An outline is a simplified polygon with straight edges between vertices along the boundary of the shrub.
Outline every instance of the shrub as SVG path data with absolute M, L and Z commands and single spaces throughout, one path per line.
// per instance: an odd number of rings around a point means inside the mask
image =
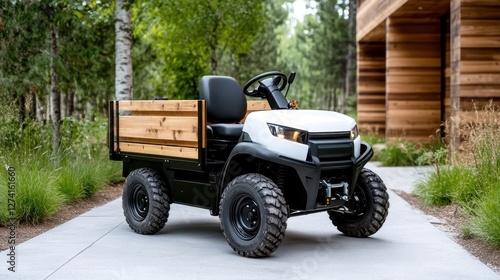
M 380 151 L 378 158 L 382 165 L 387 166 L 411 166 L 416 165 L 416 160 L 419 156 L 417 148 L 415 144 L 406 142 L 402 142 L 394 144 L 388 144 L 385 148 Z
M 16 210 L 20 222 L 37 223 L 54 213 L 57 212 L 64 202 L 63 196 L 58 192 L 55 186 L 53 177 L 44 171 L 29 171 L 23 170 L 26 172 L 19 172 L 19 179 L 17 183 Z
M 474 182 L 476 179 L 473 172 L 470 168 L 444 166 L 439 169 L 441 171 L 431 173 L 425 180 L 418 183 L 415 189 L 415 194 L 423 198 L 425 204 L 430 205 L 447 205 L 452 203 L 456 203 L 465 205 L 469 202 L 476 198 L 478 194 Z
M 476 235 L 482 238 L 492 244 L 496 246 L 500 247 L 500 192 L 497 187 L 497 189 L 492 189 L 478 200 L 477 207 L 474 211 L 474 215 L 472 216 L 472 220 L 469 227 L 472 234 Z
M 452 203 L 462 206 L 471 216 L 471 221 L 463 228 L 463 233 L 469 236 L 478 236 L 497 246 L 500 246 L 500 140 L 500 122 L 499 118 L 500 110 L 491 103 L 480 111 L 475 111 L 476 118 L 463 125 L 462 132 L 464 141 L 462 153 L 454 156 L 450 166 L 444 167 L 436 163 L 436 171 L 429 176 L 426 180 L 417 185 L 416 194 L 422 197 L 426 203 L 434 205 Z
M 15 161 L 11 164 L 16 167 L 15 198 L 15 210 L 17 219 L 22 222 L 26 222 L 35 224 L 46 218 L 59 210 L 64 201 L 63 197 L 57 190 L 55 186 L 55 180 L 54 173 L 46 168 L 41 168 L 37 162 Z M 7 205 L 7 192 L 5 178 L 2 182 L 1 193 L 2 205 Z M 4 211 L 0 216 L 0 222 L 4 224 L 10 214 Z

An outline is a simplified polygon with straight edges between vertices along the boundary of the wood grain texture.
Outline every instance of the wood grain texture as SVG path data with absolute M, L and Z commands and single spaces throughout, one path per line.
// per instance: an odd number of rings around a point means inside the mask
M 193 100 L 154 100 L 149 101 L 137 100 L 131 101 L 119 101 L 119 111 L 125 114 L 119 116 L 114 128 L 116 136 L 117 135 L 116 124 L 118 124 L 119 130 L 119 146 L 121 152 L 162 156 L 169 157 L 192 159 L 198 159 L 200 149 L 206 148 L 207 137 L 206 132 L 206 120 L 205 101 Z M 270 109 L 267 100 L 259 100 L 257 101 L 248 101 L 247 106 L 247 114 L 252 112 Z M 115 139 L 115 148 L 117 148 L 117 144 Z
M 357 41 L 360 41 L 369 33 L 383 22 L 385 22 L 385 19 L 406 3 L 409 0 L 365 0 L 362 4 L 358 6 L 356 27 L 357 31 Z
M 460 9 L 455 12 L 460 14 L 456 16 L 460 43 L 460 57 L 459 66 L 455 69 L 456 73 L 452 71 L 451 75 L 456 77 L 455 82 L 459 95 L 455 95 L 455 100 L 451 103 L 460 104 L 460 110 L 455 113 L 460 121 L 460 125 L 466 121 L 462 117 L 465 112 L 473 110 L 475 107 L 480 109 L 491 100 L 496 104 L 500 104 L 500 1 L 490 0 L 460 0 Z
M 173 157 L 177 158 L 198 159 L 198 149 L 196 148 L 181 147 L 173 146 L 159 145 L 139 143 L 120 142 L 120 151 L 123 152 L 139 154 L 145 154 L 158 156 Z
M 198 159 L 199 155 L 199 149 L 206 147 L 206 134 L 205 130 L 206 124 L 205 102 L 196 100 L 132 100 L 132 101 L 119 101 L 119 110 L 121 114 L 115 122 L 115 135 L 119 135 L 119 146 L 121 152 L 191 159 Z M 117 142 L 115 138 L 115 148 L 119 148 Z M 116 132 L 117 124 L 119 128 L 119 133 Z M 200 120 L 198 115 L 202 115 Z M 201 123 L 201 132 L 199 131 Z
M 358 63 L 357 76 L 357 89 L 358 127 L 362 133 L 371 133 L 384 135 L 386 126 L 386 99 L 385 95 L 386 87 L 385 83 L 386 73 L 386 52 L 385 43 L 380 43 L 358 43 L 357 50 L 357 59 Z
M 452 135 L 452 141 L 460 142 L 457 137 L 460 133 L 460 118 L 465 112 L 487 105 L 491 99 L 497 106 L 500 102 L 500 0 L 418 0 L 400 1 L 378 0 L 359 1 L 357 18 L 358 64 L 358 120 L 362 129 L 364 124 L 383 126 L 389 141 L 405 135 L 409 139 L 422 139 L 434 134 L 434 128 L 439 126 L 443 113 L 445 120 L 458 120 L 456 124 L 451 123 L 448 129 Z M 447 18 L 445 34 L 441 32 L 443 18 Z M 384 50 L 374 47 L 378 43 L 385 46 Z M 444 100 L 440 100 L 444 91 Z
M 170 113 L 177 112 L 197 112 L 198 106 L 198 100 L 130 100 L 128 101 L 120 101 L 119 106 L 121 111 L 161 112 L 166 112 Z
M 250 100 L 248 101 L 247 102 L 247 111 L 244 118 L 240 121 L 243 123 L 245 122 L 246 118 L 250 113 L 258 111 L 270 110 L 271 109 L 267 100 Z
M 386 120 L 386 138 L 390 141 L 404 137 L 427 139 L 440 127 L 441 121 L 441 29 L 438 18 L 412 18 L 411 22 L 407 18 L 391 17 L 388 21 L 387 29 L 386 96 L 387 107 Z

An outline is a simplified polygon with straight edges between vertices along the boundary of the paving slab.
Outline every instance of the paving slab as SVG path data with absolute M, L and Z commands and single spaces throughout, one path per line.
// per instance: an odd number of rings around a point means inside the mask
M 344 236 L 333 227 L 326 212 L 290 218 L 283 244 L 268 258 L 252 259 L 239 256 L 229 247 L 220 229 L 218 218 L 210 216 L 207 210 L 175 204 L 171 208 L 169 220 L 163 230 L 154 235 L 140 235 L 133 232 L 125 222 L 120 199 L 94 209 L 72 220 L 21 244 L 16 247 L 16 272 L 9 272 L 6 260 L 0 263 L 0 279 L 219 279 L 335 279 L 500 279 L 499 275 L 466 251 L 441 231 L 432 225 L 423 213 L 413 208 L 392 190 L 411 191 L 419 176 L 424 175 L 430 169 L 414 168 L 389 168 L 370 163 L 367 167 L 379 174 L 389 188 L 390 201 L 391 205 L 386 223 L 379 232 L 369 238 L 352 238 Z M 7 251 L 2 251 L 0 259 L 7 260 Z

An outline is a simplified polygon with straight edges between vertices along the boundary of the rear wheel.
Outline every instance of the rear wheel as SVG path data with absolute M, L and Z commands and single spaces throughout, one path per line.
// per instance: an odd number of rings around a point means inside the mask
M 136 232 L 142 234 L 152 234 L 161 230 L 164 226 L 168 219 L 170 206 L 166 187 L 158 172 L 152 169 L 146 168 L 141 168 L 133 171 L 128 175 L 123 188 L 123 193 L 122 204 L 127 223 Z
M 219 211 L 220 215 L 221 227 L 225 237 L 231 247 L 240 255 L 248 257 L 264 257 L 269 255 L 277 249 L 284 237 L 287 224 L 288 214 L 284 197 L 280 189 L 268 178 L 259 174 L 246 174 L 235 178 L 224 190 L 221 198 Z
M 368 169 L 363 169 L 359 176 L 351 199 L 348 204 L 350 212 L 346 213 L 342 213 L 333 211 L 328 211 L 329 217 L 335 227 L 341 232 L 346 235 L 356 237 L 367 237 L 377 232 L 382 226 L 385 221 L 388 214 L 389 202 L 389 198 L 386 187 L 378 175 Z

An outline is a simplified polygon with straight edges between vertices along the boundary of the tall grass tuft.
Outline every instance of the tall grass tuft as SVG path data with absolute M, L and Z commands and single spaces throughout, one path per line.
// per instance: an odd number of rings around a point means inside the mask
M 429 175 L 426 180 L 418 183 L 414 192 L 423 199 L 425 204 L 430 205 L 448 205 L 454 203 L 463 204 L 466 206 L 468 202 L 473 201 L 478 195 L 474 185 L 474 180 L 476 180 L 474 173 L 470 168 L 445 166 L 441 167 L 439 172 L 434 172 Z M 457 178 L 461 178 L 458 181 Z
M 473 212 L 474 214 L 469 227 L 471 233 L 480 237 L 492 244 L 496 246 L 500 247 L 500 190 L 492 188 L 489 193 L 485 193 L 485 199 L 478 200 L 477 207 Z
M 430 144 L 417 144 L 402 140 L 395 143 L 387 144 L 383 149 L 379 151 L 376 160 L 381 162 L 382 166 L 411 166 L 434 165 L 438 163 L 443 163 L 447 160 L 444 155 L 446 150 L 444 146 L 440 141 Z
M 51 136 L 51 126 L 31 121 L 21 125 L 15 121 L 15 116 L 9 116 L 0 114 L 0 120 L 5 120 L 6 125 L 0 126 L 0 163 L 2 167 L 7 165 L 16 167 L 16 213 L 20 222 L 37 223 L 58 211 L 63 204 L 91 196 L 103 188 L 108 184 L 121 180 L 121 164 L 109 161 L 106 148 L 106 120 L 100 119 L 79 121 L 70 118 L 63 121 L 61 130 L 62 134 L 62 141 L 61 146 L 63 151 L 58 157 L 52 157 L 51 141 L 47 141 Z M 0 176 L 0 227 L 10 218 L 7 208 L 3 206 L 8 204 L 7 177 L 6 173 Z
M 18 172 L 16 203 L 16 211 L 19 221 L 35 224 L 48 217 L 58 211 L 64 202 L 64 198 L 57 190 L 55 186 L 55 181 L 53 175 L 44 170 L 30 170 L 28 166 L 23 166 Z
M 442 166 L 438 165 L 435 172 L 417 186 L 416 194 L 422 197 L 426 203 L 433 205 L 452 204 L 459 205 L 469 213 L 471 219 L 465 230 L 468 235 L 474 235 L 482 238 L 497 246 L 500 246 L 500 140 L 500 108 L 491 103 L 480 110 L 466 114 L 464 116 L 475 116 L 462 124 L 461 129 L 463 142 L 461 154 L 455 154 L 449 166 Z
M 36 161 L 16 158 L 8 160 L 4 159 L 4 162 L 9 162 L 10 165 L 15 166 L 16 171 L 15 184 L 15 197 L 9 197 L 15 201 L 15 207 L 16 219 L 20 221 L 35 224 L 48 217 L 59 210 L 64 202 L 64 197 L 58 191 L 55 184 L 55 179 L 54 172 Z M 6 176 L 1 176 L 4 177 L 0 181 L 2 183 L 1 192 L 2 205 L 7 205 L 8 197 L 7 198 Z M 5 211 L 0 211 L 0 224 L 4 224 L 11 215 L 3 209 Z
M 96 158 L 77 158 L 65 164 L 64 168 L 60 168 L 57 172 L 57 177 L 56 184 L 59 190 L 65 197 L 68 202 L 71 202 L 80 199 L 89 197 L 99 191 L 109 183 L 114 183 L 121 179 L 120 166 L 113 162 L 111 162 L 103 155 L 101 155 Z

